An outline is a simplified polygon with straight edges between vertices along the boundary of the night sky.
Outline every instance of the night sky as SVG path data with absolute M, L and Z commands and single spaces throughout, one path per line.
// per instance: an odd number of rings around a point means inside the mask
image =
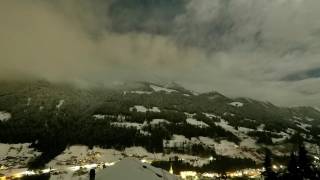
M 43 0 L 1 0 L 0 8 L 0 79 L 12 81 L 19 79 L 43 79 L 54 82 L 68 82 L 85 86 L 100 84 L 106 85 L 126 81 L 178 82 L 190 89 L 202 92 L 214 90 L 233 97 L 243 96 L 272 102 L 276 104 L 289 106 L 302 105 L 320 106 L 320 0 L 314 0 L 125 0 L 59 0 L 55 1 Z

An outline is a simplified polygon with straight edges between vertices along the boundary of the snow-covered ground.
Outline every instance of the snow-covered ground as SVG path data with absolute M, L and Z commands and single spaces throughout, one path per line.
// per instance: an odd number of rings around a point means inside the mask
M 130 108 L 129 110 L 132 111 L 136 110 L 138 112 L 143 112 L 144 113 L 148 111 L 148 109 L 146 107 L 138 105 L 135 106 Z
M 8 112 L 4 111 L 0 111 L 0 121 L 6 121 L 11 119 L 12 115 Z
M 126 120 L 127 116 L 119 114 L 120 115 L 114 115 L 100 114 L 96 114 L 92 116 L 93 118 L 98 119 L 99 119 L 114 118 L 121 122 Z
M 103 165 L 109 166 L 119 161 L 123 158 L 123 154 L 117 150 L 111 149 L 102 149 L 98 147 L 94 147 L 93 149 L 90 149 L 86 146 L 79 145 L 75 145 L 68 148 L 61 154 L 52 160 L 47 164 L 47 167 L 51 167 L 60 171 L 62 173 L 55 175 L 51 175 L 50 180 L 88 180 L 88 171 L 93 168 Z M 83 172 L 80 175 L 79 172 Z
M 140 123 L 128 122 L 112 122 L 111 125 L 119 127 L 133 128 L 131 127 L 135 128 L 140 129 L 143 127 L 143 124 Z
M 57 109 L 60 109 L 63 105 L 65 102 L 65 100 L 59 100 L 59 102 L 56 106 Z
M 92 118 L 99 119 L 104 119 L 108 116 L 101 114 L 96 114 L 92 116 L 94 117 Z
M 27 98 L 27 106 L 30 106 L 31 104 L 32 98 L 28 97 L 30 98 Z
M 151 112 L 155 112 L 160 113 L 162 111 L 157 107 L 152 107 L 152 108 L 148 110 Z
M 231 132 L 235 134 L 237 134 L 240 132 L 238 131 L 232 126 L 230 126 L 228 122 L 223 119 L 220 119 L 220 122 L 215 122 L 216 125 L 221 127 L 225 129 L 227 131 Z
M 25 168 L 30 160 L 41 154 L 33 149 L 29 147 L 31 145 L 27 143 L 23 144 L 4 144 L 0 143 L 0 168 L 3 169 L 3 174 L 7 173 L 6 169 L 11 168 L 9 169 Z
M 151 88 L 156 92 L 164 92 L 168 93 L 177 92 L 176 90 L 166 88 L 154 85 L 150 85 L 150 89 Z
M 114 166 L 109 166 L 111 165 L 121 163 L 121 160 L 127 157 L 133 157 L 137 158 L 142 162 L 146 162 L 150 163 L 153 161 L 157 161 L 161 160 L 166 161 L 176 156 L 183 160 L 196 166 L 201 166 L 209 162 L 210 158 L 202 158 L 195 156 L 173 153 L 168 154 L 158 153 L 152 153 L 148 152 L 145 148 L 141 147 L 129 147 L 122 151 L 111 149 L 103 149 L 96 147 L 90 150 L 87 146 L 72 146 L 67 149 L 61 154 L 47 164 L 47 167 L 51 167 L 58 170 L 64 170 L 61 175 L 55 175 L 51 177 L 51 180 L 55 180 L 60 178 L 61 180 L 74 179 L 83 179 L 88 178 L 87 173 L 81 176 L 75 175 L 79 170 L 88 171 L 90 168 L 101 167 L 101 163 L 111 167 L 106 168 L 108 169 Z M 98 168 L 97 171 L 97 177 L 99 177 L 99 172 L 103 173 L 105 171 Z
M 142 128 L 148 124 L 146 120 L 143 124 L 139 123 L 129 122 L 112 122 L 111 125 L 118 127 L 133 128 L 135 128 L 140 131 L 141 134 L 146 135 L 150 135 L 150 133 L 146 131 L 142 130 Z
M 232 157 L 253 159 L 257 161 L 261 161 L 262 158 L 261 155 L 257 154 L 256 151 L 259 147 L 256 145 L 255 140 L 251 138 L 247 138 L 241 141 L 240 145 L 238 145 L 232 142 L 225 140 L 221 140 L 220 142 L 216 142 L 214 139 L 207 137 L 194 137 L 190 139 L 188 139 L 181 135 L 174 135 L 172 139 L 173 140 L 164 141 L 164 145 L 166 148 L 179 147 L 187 147 L 193 144 L 203 144 L 209 147 L 214 148 L 217 154 L 220 155 Z M 202 160 L 202 164 L 209 161 Z
M 210 127 L 209 126 L 209 125 L 201 121 L 199 121 L 195 119 L 191 118 L 187 118 L 186 121 L 188 124 L 202 128 Z
M 211 118 L 219 118 L 220 120 L 221 117 L 217 115 L 210 113 L 203 113 L 206 117 Z
M 283 137 L 277 138 L 272 138 L 273 143 L 278 143 L 290 138 L 291 136 L 291 135 L 285 132 L 281 132 L 277 134 Z
M 164 119 L 153 119 L 150 123 L 151 125 L 164 124 L 170 124 L 170 122 Z
M 172 148 L 175 147 L 182 147 L 186 144 L 190 142 L 190 140 L 185 137 L 186 136 L 174 134 L 171 139 L 172 140 L 164 140 L 164 147 Z
M 185 114 L 187 118 L 192 118 L 197 114 L 193 113 L 184 112 L 184 114 Z
M 312 125 L 308 124 L 295 120 L 295 122 L 296 126 L 308 132 L 311 131 L 308 129 L 312 127 Z
M 149 109 L 144 106 L 140 105 L 135 105 L 135 106 L 130 108 L 129 110 L 132 111 L 136 110 L 138 112 L 146 113 L 147 111 L 152 112 L 160 113 L 161 111 L 158 107 L 154 107 L 150 108 Z
M 314 118 L 306 117 L 305 119 L 310 122 L 314 121 L 315 119 Z
M 178 177 L 175 176 L 164 170 L 157 168 L 145 163 L 143 163 L 137 159 L 133 158 L 125 158 L 111 167 L 104 169 L 97 173 L 96 178 L 96 180 L 126 180 L 130 179 L 137 180 L 158 180 L 162 179 L 171 180 L 178 180 Z
M 312 107 L 319 112 L 320 112 L 320 108 L 318 107 Z
M 61 154 L 55 158 L 46 165 L 49 167 L 53 167 L 66 166 L 79 165 L 79 162 L 83 162 L 83 164 L 90 164 L 95 163 L 95 164 L 116 162 L 117 161 L 123 157 L 122 153 L 116 150 L 110 149 L 104 149 L 97 147 L 92 148 L 94 149 L 90 149 L 86 146 L 78 145 L 74 145 L 76 146 L 71 146 L 68 148 Z
M 228 104 L 235 107 L 242 107 L 245 105 L 243 103 L 239 102 L 232 102 Z
M 265 125 L 266 124 L 261 124 L 257 127 L 257 131 L 264 131 Z
M 153 93 L 150 91 L 124 91 L 124 95 L 128 94 L 129 93 L 134 94 L 145 95 L 149 95 Z

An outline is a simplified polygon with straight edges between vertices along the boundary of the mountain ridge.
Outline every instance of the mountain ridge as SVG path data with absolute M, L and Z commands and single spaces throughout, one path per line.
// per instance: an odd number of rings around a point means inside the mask
M 240 158 L 248 158 L 258 162 L 262 160 L 261 150 L 266 147 L 272 148 L 278 157 L 288 156 L 298 143 L 306 142 L 314 154 L 320 152 L 320 112 L 312 107 L 279 107 L 270 103 L 247 98 L 229 98 L 218 92 L 196 94 L 190 91 L 176 89 L 171 86 L 166 86 L 154 83 L 142 82 L 136 82 L 136 84 L 123 84 L 113 88 L 90 88 L 83 89 L 64 84 L 54 84 L 47 82 L 40 82 L 34 83 L 24 82 L 22 83 L 7 83 L 0 86 L 0 114 L 6 114 L 6 118 L 0 119 L 0 143 L 31 143 L 33 147 L 42 152 L 50 159 L 60 154 L 66 147 L 79 144 L 86 145 L 90 147 L 97 146 L 104 148 L 113 148 L 121 150 L 127 147 L 140 146 L 151 152 L 161 152 L 165 153 L 176 152 L 204 157 L 214 155 Z M 49 147 L 58 147 L 53 153 Z

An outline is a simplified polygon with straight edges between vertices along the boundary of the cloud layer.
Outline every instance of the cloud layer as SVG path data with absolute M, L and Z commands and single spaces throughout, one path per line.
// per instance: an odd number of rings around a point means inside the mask
M 177 81 L 190 88 L 200 91 L 217 90 L 229 96 L 245 96 L 273 102 L 280 105 L 311 105 L 320 106 L 320 59 L 320 20 L 318 22 L 320 2 L 315 0 L 201 0 L 191 0 L 135 1 L 131 0 L 105 1 L 30 1 L 6 0 L 0 2 L 0 64 L 0 79 L 40 78 L 56 82 L 66 81 L 81 84 L 109 84 L 114 81 L 133 81 L 137 80 L 158 81 Z

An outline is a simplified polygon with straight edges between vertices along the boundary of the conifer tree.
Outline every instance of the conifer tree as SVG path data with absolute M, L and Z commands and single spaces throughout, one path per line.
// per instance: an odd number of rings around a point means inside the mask
M 309 158 L 308 153 L 304 145 L 300 145 L 298 153 L 298 163 L 299 171 L 301 174 L 303 178 L 312 179 L 314 179 L 315 174 L 312 167 L 313 166 L 310 157 Z
M 265 180 L 277 180 L 277 178 L 276 174 L 272 169 L 272 162 L 271 158 L 272 154 L 270 150 L 266 148 L 265 151 L 265 158 L 264 165 L 265 171 L 263 173 L 264 177 L 265 175 Z
M 301 174 L 300 175 L 297 161 L 297 157 L 293 151 L 290 156 L 289 162 L 288 165 L 288 172 L 287 179 L 294 179 L 298 180 L 302 179 Z

